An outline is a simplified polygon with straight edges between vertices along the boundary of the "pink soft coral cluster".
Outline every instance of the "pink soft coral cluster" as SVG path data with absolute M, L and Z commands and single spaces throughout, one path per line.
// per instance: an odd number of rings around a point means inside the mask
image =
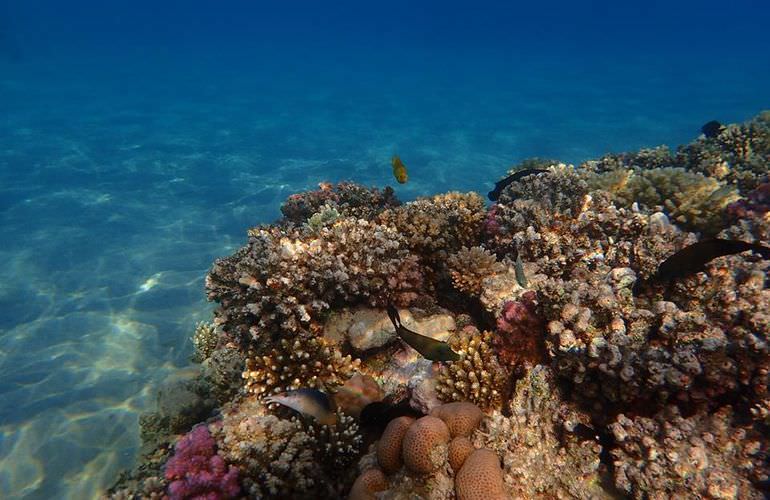
M 491 236 L 496 236 L 500 231 L 501 227 L 497 217 L 498 217 L 498 204 L 493 204 L 487 213 L 487 215 L 484 224 L 484 229 L 486 233 Z
M 235 498 L 240 492 L 237 467 L 232 466 L 228 468 L 221 456 L 216 453 L 216 444 L 208 429 L 204 424 L 196 427 L 177 443 L 174 456 L 167 462 L 165 473 L 166 479 L 172 481 L 167 489 L 170 499 L 189 499 L 212 500 Z
M 542 318 L 538 315 L 536 297 L 536 292 L 527 290 L 517 301 L 509 301 L 504 304 L 502 314 L 497 320 L 497 333 L 493 342 L 497 349 L 497 355 L 501 362 L 510 366 L 533 366 L 542 361 L 544 353 L 542 342 L 544 325 Z

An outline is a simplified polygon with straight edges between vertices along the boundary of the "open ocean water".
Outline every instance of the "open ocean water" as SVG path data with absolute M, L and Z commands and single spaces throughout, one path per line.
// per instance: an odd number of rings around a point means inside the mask
M 231 253 L 245 241 L 247 227 L 278 218 L 280 202 L 292 193 L 316 187 L 319 181 L 351 180 L 368 185 L 393 185 L 389 157 L 398 153 L 409 167 L 410 183 L 395 188 L 401 200 L 448 190 L 488 191 L 512 164 L 534 155 L 575 163 L 607 152 L 689 142 L 705 121 L 740 122 L 770 107 L 770 5 L 767 1 L 597 2 L 407 2 L 83 1 L 32 0 L 0 3 L 0 424 L 0 498 L 93 498 L 111 484 L 120 470 L 132 465 L 139 442 L 138 415 L 152 407 L 158 385 L 189 363 L 193 325 L 209 316 L 202 280 L 214 258 Z

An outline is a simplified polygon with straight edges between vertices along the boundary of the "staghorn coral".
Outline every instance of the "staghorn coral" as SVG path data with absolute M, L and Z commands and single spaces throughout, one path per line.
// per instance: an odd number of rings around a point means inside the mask
M 180 439 L 175 448 L 175 453 L 166 464 L 165 477 L 170 483 L 167 490 L 169 497 L 173 500 L 178 500 L 190 498 L 220 498 L 225 499 L 238 497 L 240 491 L 237 468 L 232 465 L 228 467 L 222 457 L 216 453 L 216 444 L 205 424 L 196 427 L 189 433 Z
M 274 226 L 250 229 L 249 243 L 230 257 L 217 260 L 206 279 L 208 298 L 221 304 L 215 312 L 216 323 L 231 335 L 246 342 L 253 342 L 281 329 L 285 333 L 318 332 L 321 328 L 322 315 L 331 307 L 346 304 L 367 303 L 372 306 L 383 305 L 388 298 L 401 305 L 406 305 L 422 291 L 422 273 L 416 258 L 408 253 L 404 238 L 392 228 L 358 219 L 341 218 L 332 225 L 310 233 L 297 229 L 282 229 Z M 255 346 L 268 347 L 267 343 L 255 343 Z
M 621 413 L 610 427 L 617 445 L 611 452 L 614 462 L 615 485 L 623 492 L 635 498 L 663 499 L 681 497 L 762 499 L 764 495 L 752 486 L 752 482 L 765 481 L 770 477 L 770 467 L 765 459 L 768 441 L 750 427 L 742 427 L 734 420 L 732 407 L 726 406 L 711 414 L 701 413 L 685 419 L 674 406 L 666 408 L 652 418 L 641 417 L 629 418 Z
M 768 164 L 770 164 L 770 111 L 765 111 L 746 123 L 728 125 L 718 136 L 711 138 L 700 138 L 686 146 L 681 147 L 676 151 L 675 164 L 691 171 L 697 172 L 737 186 L 743 194 L 768 181 Z
M 466 327 L 460 336 L 450 341 L 453 349 L 461 355 L 459 361 L 442 364 L 437 381 L 436 390 L 439 399 L 446 401 L 469 401 L 479 405 L 482 409 L 499 408 L 508 383 L 507 374 L 498 362 L 492 347 L 493 334 L 489 332 L 481 332 L 471 327 Z
M 333 185 L 325 182 L 319 184 L 318 190 L 294 194 L 289 197 L 280 208 L 286 221 L 300 224 L 304 223 L 325 206 L 335 210 L 342 216 L 366 219 L 368 220 L 384 209 L 397 207 L 400 203 L 397 199 L 392 188 L 387 187 L 381 191 L 375 188 L 368 188 L 349 182 L 344 182 Z
M 263 355 L 251 352 L 246 360 L 246 366 L 242 376 L 245 381 L 245 390 L 251 394 L 264 395 L 307 387 L 329 390 L 341 385 L 354 373 L 360 364 L 360 359 L 353 360 L 350 355 L 343 356 L 339 350 L 328 345 L 324 338 L 311 338 L 304 342 L 282 339 L 269 354 Z
M 508 269 L 502 263 L 498 262 L 495 256 L 482 247 L 474 247 L 470 248 L 464 247 L 457 252 L 449 256 L 447 260 L 447 265 L 455 288 L 460 291 L 472 296 L 479 296 L 482 291 L 482 282 L 487 277 L 505 272 Z
M 507 493 L 514 498 L 542 499 L 559 498 L 613 498 L 601 488 L 599 473 L 601 446 L 594 440 L 582 440 L 572 431 L 578 423 L 588 422 L 588 417 L 572 409 L 565 404 L 556 384 L 556 377 L 550 368 L 538 364 L 518 381 L 509 407 L 512 416 L 506 417 L 496 411 L 481 424 L 480 430 L 474 434 L 472 440 L 476 447 L 492 449 L 502 458 L 504 479 Z
M 218 344 L 218 334 L 214 325 L 203 321 L 197 324 L 192 338 L 194 349 L 192 360 L 196 362 L 202 362 L 211 356 Z
M 462 247 L 472 247 L 480 244 L 482 227 L 481 223 L 486 219 L 485 200 L 475 193 L 450 192 L 445 194 L 419 199 L 397 208 L 383 211 L 376 219 L 378 223 L 392 227 L 405 238 L 408 248 L 428 263 L 436 265 L 446 260 L 449 254 L 459 251 Z

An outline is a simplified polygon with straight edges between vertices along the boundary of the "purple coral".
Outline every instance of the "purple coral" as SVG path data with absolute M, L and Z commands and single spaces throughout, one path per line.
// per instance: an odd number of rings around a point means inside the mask
M 527 290 L 518 301 L 509 301 L 504 304 L 501 315 L 497 320 L 498 335 L 494 339 L 494 344 L 498 349 L 497 353 L 498 357 L 504 364 L 512 365 L 518 365 L 522 363 L 533 366 L 542 360 L 544 352 L 542 342 L 544 326 L 543 321 L 537 312 L 536 292 Z
M 174 456 L 167 462 L 165 473 L 166 478 L 171 482 L 168 488 L 168 493 L 171 499 L 190 499 L 213 500 L 235 498 L 240 492 L 237 468 L 233 466 L 227 467 L 222 457 L 217 454 L 215 448 L 216 444 L 208 429 L 204 424 L 196 427 L 186 435 L 176 444 Z
M 727 208 L 727 214 L 735 219 L 750 218 L 760 218 L 770 211 L 770 183 L 765 183 L 760 185 L 755 189 L 748 193 L 746 197 L 730 204 Z

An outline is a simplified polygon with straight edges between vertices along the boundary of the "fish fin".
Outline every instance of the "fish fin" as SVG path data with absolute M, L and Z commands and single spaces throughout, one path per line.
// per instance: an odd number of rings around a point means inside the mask
M 387 307 L 387 313 L 396 330 L 401 329 L 401 323 L 400 316 L 398 311 L 392 303 L 388 302 Z

